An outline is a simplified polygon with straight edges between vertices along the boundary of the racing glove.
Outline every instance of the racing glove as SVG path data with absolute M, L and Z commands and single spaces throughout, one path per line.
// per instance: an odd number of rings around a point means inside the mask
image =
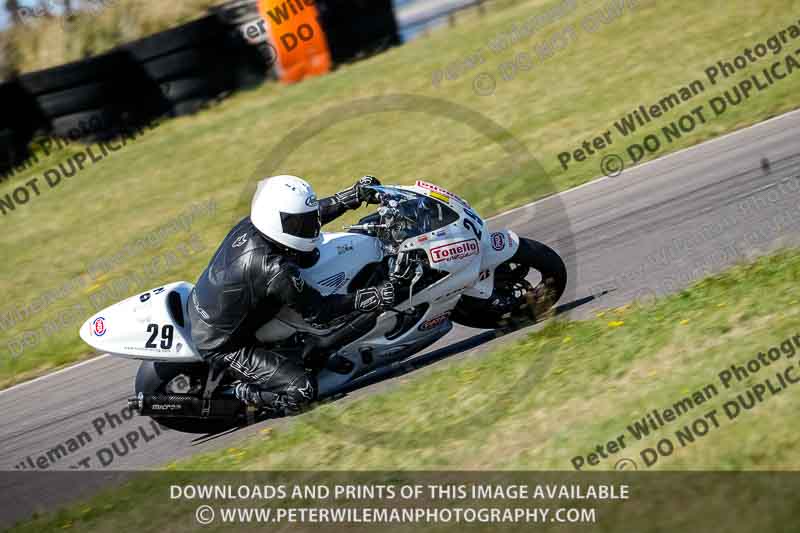
M 375 177 L 366 175 L 360 178 L 358 182 L 351 187 L 335 194 L 334 196 L 337 202 L 340 203 L 350 209 L 357 209 L 363 202 L 372 203 L 378 203 L 377 199 L 372 191 L 366 188 L 370 186 L 377 186 L 381 185 L 380 181 Z
M 355 295 L 355 310 L 366 313 L 380 309 L 381 310 L 394 306 L 395 296 L 394 285 L 388 281 L 379 286 L 371 287 L 358 290 Z

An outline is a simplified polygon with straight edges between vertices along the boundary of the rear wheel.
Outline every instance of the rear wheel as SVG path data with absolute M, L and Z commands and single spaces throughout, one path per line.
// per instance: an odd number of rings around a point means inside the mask
M 185 364 L 154 362 L 142 362 L 136 377 L 135 390 L 137 395 L 141 392 L 147 394 L 164 393 L 166 385 L 174 378 L 181 374 L 191 377 L 200 377 L 205 383 L 208 367 L 203 364 Z M 181 432 L 200 434 L 212 434 L 228 430 L 239 425 L 238 421 L 233 419 L 212 419 L 165 417 L 150 417 L 162 426 Z
M 507 326 L 510 320 L 527 318 L 537 321 L 545 317 L 564 293 L 567 282 L 567 273 L 565 265 L 558 253 L 542 243 L 529 239 L 521 238 L 519 248 L 513 257 L 496 268 L 494 292 L 491 298 L 485 299 L 463 296 L 451 316 L 454 322 L 465 326 L 483 329 L 493 329 Z M 541 273 L 541 280 L 535 288 L 525 279 L 531 268 Z M 497 299 L 505 304 L 497 306 L 492 303 Z

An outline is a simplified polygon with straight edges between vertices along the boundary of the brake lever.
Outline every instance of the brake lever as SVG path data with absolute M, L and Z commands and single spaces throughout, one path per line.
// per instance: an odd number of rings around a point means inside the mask
M 414 276 L 409 287 L 409 304 L 413 309 L 413 289 L 416 283 L 421 279 L 424 274 L 424 271 L 421 265 L 417 263 Z

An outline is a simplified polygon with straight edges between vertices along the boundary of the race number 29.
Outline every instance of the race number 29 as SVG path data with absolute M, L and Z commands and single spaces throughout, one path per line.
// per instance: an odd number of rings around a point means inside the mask
M 155 341 L 159 334 L 159 328 L 160 330 L 160 348 L 167 350 L 172 347 L 174 335 L 174 327 L 171 325 L 165 325 L 160 329 L 158 324 L 149 324 L 147 328 L 147 332 L 150 333 L 150 337 L 144 346 L 147 348 L 157 348 Z

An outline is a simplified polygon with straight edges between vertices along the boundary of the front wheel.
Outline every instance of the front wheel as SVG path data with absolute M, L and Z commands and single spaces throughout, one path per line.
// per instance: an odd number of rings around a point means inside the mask
M 518 250 L 512 258 L 498 266 L 495 272 L 494 292 L 488 300 L 463 295 L 451 316 L 452 321 L 461 325 L 483 329 L 494 329 L 506 326 L 509 320 L 526 316 L 538 321 L 553 308 L 565 291 L 567 280 L 566 266 L 558 253 L 542 243 L 521 237 Z M 525 278 L 530 270 L 535 268 L 541 275 L 541 282 L 534 288 Z

